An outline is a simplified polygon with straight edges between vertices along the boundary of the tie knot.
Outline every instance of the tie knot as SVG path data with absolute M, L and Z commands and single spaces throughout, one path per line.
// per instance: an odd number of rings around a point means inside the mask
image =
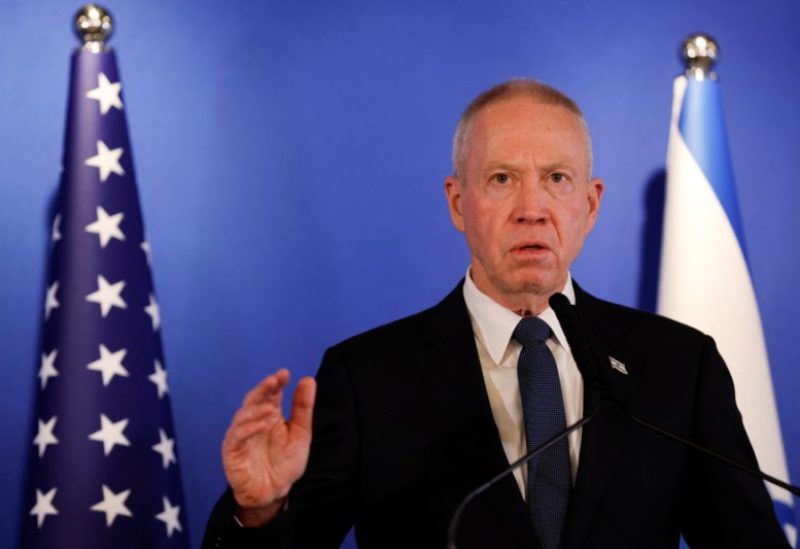
M 550 328 L 546 322 L 537 317 L 532 316 L 530 317 L 524 317 L 518 324 L 514 331 L 513 335 L 514 339 L 524 346 L 535 344 L 541 344 L 549 338 L 552 332 Z

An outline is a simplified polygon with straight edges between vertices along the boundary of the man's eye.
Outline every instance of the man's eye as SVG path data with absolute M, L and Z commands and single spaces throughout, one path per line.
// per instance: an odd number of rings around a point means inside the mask
M 560 183 L 563 182 L 566 178 L 564 174 L 560 173 L 552 173 L 550 177 L 552 182 L 556 183 Z
M 504 173 L 495 174 L 494 179 L 497 183 L 504 184 L 508 183 L 510 179 L 509 175 Z

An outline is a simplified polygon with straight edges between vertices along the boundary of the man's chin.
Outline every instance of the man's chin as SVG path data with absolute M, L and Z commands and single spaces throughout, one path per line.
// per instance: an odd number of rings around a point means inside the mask
M 566 274 L 562 277 L 554 276 L 542 276 L 540 272 L 536 275 L 528 275 L 520 278 L 512 285 L 516 293 L 525 294 L 533 294 L 539 296 L 549 296 L 555 293 L 562 291 L 566 280 Z

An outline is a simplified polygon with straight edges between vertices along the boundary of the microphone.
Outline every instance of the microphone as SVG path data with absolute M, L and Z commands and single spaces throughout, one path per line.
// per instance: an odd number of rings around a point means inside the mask
M 795 495 L 800 496 L 800 488 L 718 453 L 667 430 L 652 424 L 631 413 L 614 397 L 613 392 L 599 385 L 601 374 L 594 360 L 585 330 L 576 309 L 563 294 L 557 293 L 550 297 L 549 304 L 554 311 L 565 334 L 578 367 L 584 378 L 585 385 L 592 384 L 592 399 L 598 399 L 602 388 L 605 401 L 615 404 L 621 412 L 633 421 L 649 430 L 693 449 L 742 471 L 782 488 Z
M 571 351 L 585 383 L 597 384 L 599 380 L 599 372 L 591 354 L 587 336 L 573 306 L 570 303 L 567 297 L 560 293 L 555 293 L 549 299 L 549 304 L 555 313 L 567 338 Z
M 447 543 L 447 549 L 457 549 L 455 541 L 455 537 L 462 513 L 470 502 L 476 497 L 490 488 L 498 482 L 521 466 L 526 464 L 553 445 L 566 437 L 571 433 L 587 424 L 594 416 L 599 408 L 599 401 L 597 401 L 598 407 L 592 409 L 590 415 L 585 415 L 582 419 L 574 423 L 544 443 L 535 448 L 511 464 L 506 468 L 486 482 L 468 493 L 456 509 L 448 526 Z
M 549 304 L 555 313 L 567 339 L 573 356 L 584 381 L 584 390 L 589 397 L 590 409 L 599 408 L 600 402 L 599 388 L 600 380 L 600 373 L 593 358 L 587 336 L 582 323 L 577 317 L 576 311 L 569 301 L 567 297 L 560 293 L 554 293 L 549 300 Z

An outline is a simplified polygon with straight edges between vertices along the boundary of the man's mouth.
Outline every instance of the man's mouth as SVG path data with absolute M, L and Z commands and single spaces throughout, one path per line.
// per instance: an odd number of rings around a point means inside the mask
M 511 252 L 526 252 L 547 250 L 548 248 L 547 246 L 541 243 L 535 242 L 528 243 L 524 243 L 513 247 Z

